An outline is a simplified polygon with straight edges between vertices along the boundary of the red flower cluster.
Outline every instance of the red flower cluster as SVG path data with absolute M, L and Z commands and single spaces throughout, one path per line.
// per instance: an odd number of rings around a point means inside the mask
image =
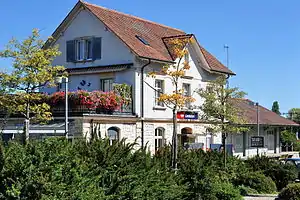
M 70 105 L 75 106 L 80 105 L 85 106 L 88 108 L 97 108 L 103 110 L 110 111 L 119 110 L 125 100 L 123 100 L 121 96 L 117 95 L 114 91 L 107 92 L 97 91 L 89 92 L 80 90 L 80 91 L 73 92 L 69 92 L 68 94 L 68 98 Z M 50 97 L 50 103 L 48 103 L 52 106 L 56 106 L 64 103 L 65 101 L 65 92 L 61 91 L 59 92 L 53 93 Z

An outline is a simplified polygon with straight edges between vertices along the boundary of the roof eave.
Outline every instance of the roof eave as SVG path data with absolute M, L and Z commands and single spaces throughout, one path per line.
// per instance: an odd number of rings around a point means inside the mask
M 51 41 L 48 39 L 43 47 L 44 48 L 46 48 L 53 44 L 58 38 L 61 32 L 63 32 L 64 28 L 66 27 L 70 20 L 70 17 L 74 16 L 79 10 L 79 9 L 83 7 L 83 3 L 82 1 L 78 1 L 76 4 L 64 19 L 60 24 L 54 31 L 52 34 L 52 36 L 53 40 Z

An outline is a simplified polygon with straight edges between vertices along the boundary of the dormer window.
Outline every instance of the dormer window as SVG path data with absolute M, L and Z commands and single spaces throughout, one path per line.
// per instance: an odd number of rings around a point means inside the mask
M 101 59 L 101 37 L 83 37 L 85 38 L 81 38 L 73 40 L 67 41 L 66 58 L 67 62 L 84 62 L 93 61 L 99 59 Z

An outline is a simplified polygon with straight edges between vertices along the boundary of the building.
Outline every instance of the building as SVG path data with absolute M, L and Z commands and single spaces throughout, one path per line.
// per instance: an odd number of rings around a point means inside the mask
M 173 28 L 133 16 L 122 13 L 85 2 L 79 1 L 53 33 L 54 40 L 46 43 L 46 46 L 53 45 L 58 45 L 62 54 L 54 60 L 53 64 L 66 66 L 69 74 L 69 81 L 68 86 L 71 91 L 81 90 L 92 91 L 97 90 L 110 91 L 115 83 L 120 84 L 124 83 L 131 86 L 131 104 L 127 108 L 116 113 L 105 114 L 79 108 L 72 107 L 70 111 L 70 132 L 76 137 L 84 137 L 88 139 L 95 136 L 101 138 L 108 137 L 112 142 L 121 138 L 126 138 L 128 143 L 136 141 L 143 146 L 147 145 L 151 153 L 163 145 L 171 143 L 172 133 L 172 111 L 156 100 L 159 91 L 169 93 L 173 90 L 171 82 L 165 75 L 158 75 L 154 78 L 146 76 L 149 72 L 159 69 L 166 65 L 173 64 L 179 61 L 170 55 L 166 40 L 181 37 L 192 37 L 196 42 L 196 35 L 188 34 L 181 30 Z M 220 134 L 214 135 L 205 130 L 205 121 L 197 119 L 197 114 L 201 110 L 193 109 L 193 105 L 199 105 L 204 101 L 194 94 L 197 89 L 205 87 L 207 83 L 223 73 L 229 77 L 236 74 L 220 62 L 197 42 L 187 46 L 189 54 L 185 58 L 189 63 L 191 68 L 185 75 L 180 84 L 186 93 L 197 100 L 178 113 L 178 117 L 183 119 L 178 119 L 178 139 L 181 144 L 191 143 L 198 147 L 209 149 L 212 144 L 221 144 L 221 138 Z M 49 127 L 60 132 L 62 128 L 61 124 L 63 110 L 57 109 L 53 112 L 56 121 L 43 132 L 47 136 L 54 136 L 56 131 L 51 131 Z M 4 133 L 9 134 L 16 133 L 16 129 L 21 129 L 17 124 L 23 123 L 17 118 L 12 118 Z M 52 93 L 63 89 L 65 85 L 61 84 L 56 88 L 43 88 L 44 92 Z M 233 136 L 232 141 L 237 148 L 239 141 L 239 136 Z M 236 154 L 240 153 L 236 147 Z M 188 117 L 183 117 L 190 112 Z
M 58 45 L 62 55 L 54 60 L 54 65 L 64 65 L 69 71 L 69 87 L 71 91 L 78 90 L 85 90 L 89 91 L 98 90 L 107 91 L 112 89 L 113 83 L 125 83 L 132 86 L 132 111 L 126 114 L 122 113 L 118 115 L 108 115 L 86 114 L 72 118 L 75 129 L 75 135 L 83 135 L 89 138 L 94 130 L 98 137 L 127 138 L 127 142 L 134 142 L 137 137 L 141 145 L 147 145 L 152 153 L 164 143 L 171 143 L 172 131 L 172 111 L 155 100 L 157 95 L 153 88 L 159 89 L 160 91 L 170 93 L 172 89 L 171 81 L 163 75 L 158 75 L 155 79 L 147 76 L 148 72 L 176 62 L 171 56 L 165 43 L 166 39 L 181 37 L 196 37 L 183 31 L 98 6 L 79 1 L 53 34 L 55 40 L 47 45 Z M 234 73 L 222 64 L 197 42 L 188 46 L 189 55 L 187 58 L 191 67 L 180 85 L 186 90 L 187 95 L 191 95 L 197 89 L 206 85 L 207 81 L 213 80 L 220 74 L 234 75 Z M 208 144 L 208 141 L 220 142 L 220 138 L 207 134 L 202 121 L 195 119 L 180 119 L 178 127 L 179 142 L 184 143 L 188 142 Z M 202 100 L 195 94 L 196 101 L 195 105 L 200 104 Z M 44 89 L 49 93 L 55 92 L 58 88 Z M 190 107 L 185 111 L 191 111 Z
M 277 155 L 281 153 L 280 132 L 284 127 L 296 127 L 300 125 L 275 113 L 268 109 L 256 104 L 248 99 L 235 99 L 234 104 L 239 111 L 244 117 L 245 123 L 244 125 L 248 126 L 250 128 L 248 132 L 237 134 L 229 134 L 227 140 L 228 144 L 233 144 L 233 154 L 240 157 L 250 157 L 257 154 L 261 155 L 272 156 Z M 262 146 L 258 148 L 254 147 L 251 147 L 251 138 L 257 136 L 263 137 L 264 142 Z M 296 153 L 298 157 L 300 153 Z

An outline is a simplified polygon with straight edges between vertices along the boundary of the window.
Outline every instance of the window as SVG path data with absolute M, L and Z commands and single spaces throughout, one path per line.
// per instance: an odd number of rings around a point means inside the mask
M 161 95 L 162 94 L 164 93 L 164 81 L 162 80 L 155 80 L 155 90 L 156 88 L 155 95 L 155 104 L 156 106 L 160 106 L 162 107 L 164 106 L 163 102 L 159 101 L 158 100 L 158 99 Z
M 112 127 L 108 129 L 107 135 L 109 139 L 110 143 L 110 145 L 114 144 L 115 143 L 119 140 L 119 128 L 115 127 Z
M 155 131 L 155 152 L 159 149 L 163 147 L 164 145 L 164 135 L 165 129 L 163 128 L 156 128 Z
M 112 90 L 113 90 L 113 84 L 114 80 L 111 78 L 109 79 L 101 79 L 101 90 L 104 92 L 108 92 Z
M 68 48 L 66 50 L 67 62 L 90 61 L 98 59 L 101 59 L 101 44 L 102 38 L 100 37 L 90 37 L 86 38 L 82 38 L 74 40 L 67 41 L 66 47 Z
M 148 45 L 150 45 L 148 41 L 143 38 L 143 37 L 136 35 L 136 38 L 140 40 L 143 44 Z
M 81 40 L 76 40 L 75 47 L 76 45 L 76 59 L 77 61 L 90 60 L 92 59 L 92 40 L 90 39 L 79 39 Z
M 188 51 L 184 56 L 184 61 L 188 63 L 189 63 L 189 59 L 190 59 Z
M 186 83 L 183 83 L 183 87 L 182 85 L 183 91 L 183 95 L 186 97 L 190 97 L 191 95 L 191 85 Z M 185 102 L 185 107 L 189 108 L 190 106 L 190 102 L 188 101 Z

